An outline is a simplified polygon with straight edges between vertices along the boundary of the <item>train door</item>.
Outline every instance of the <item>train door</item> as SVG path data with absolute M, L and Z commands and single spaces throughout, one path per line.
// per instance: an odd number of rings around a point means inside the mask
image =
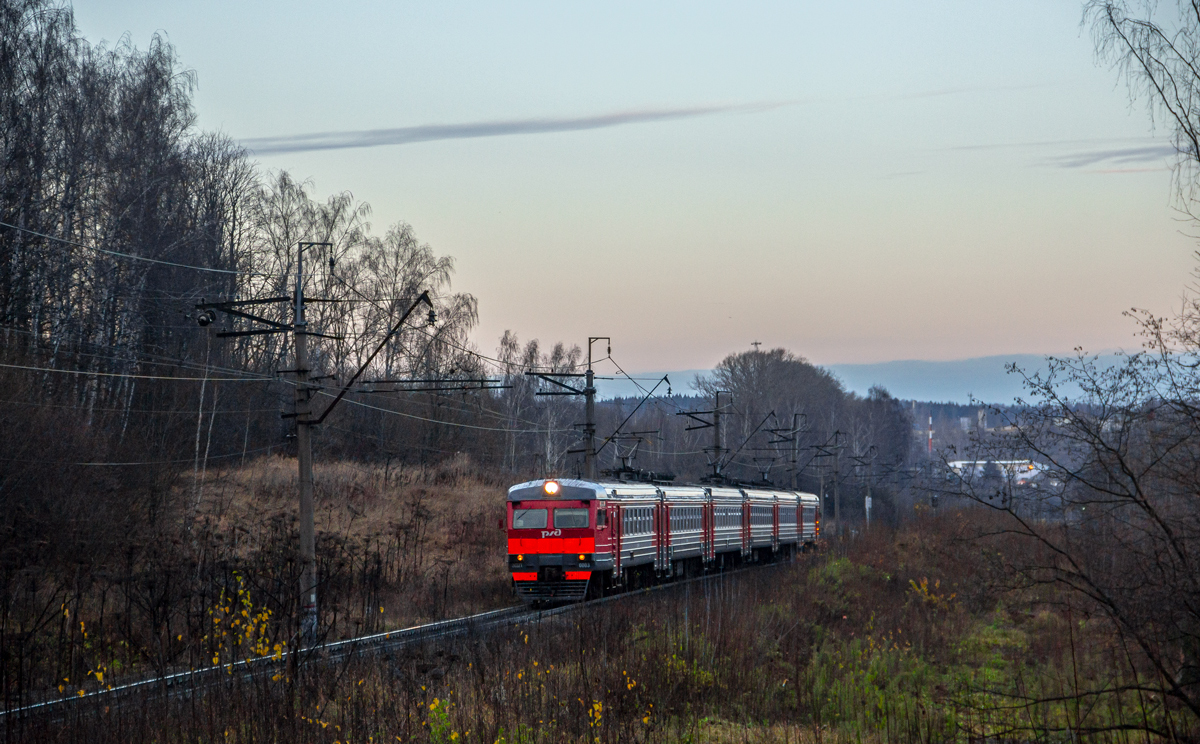
M 780 507 L 777 501 L 772 506 L 772 539 L 771 543 L 773 552 L 778 550 L 780 537 Z
M 702 544 L 702 558 L 705 563 L 711 562 L 715 557 L 713 506 L 711 501 L 706 501 L 701 505 L 702 521 L 702 534 L 701 538 Z
M 741 506 L 741 535 L 742 539 L 741 552 L 743 556 L 748 555 L 751 551 L 750 545 L 751 541 L 751 522 L 752 508 L 748 501 L 743 500 Z
M 655 570 L 661 573 L 669 570 L 670 565 L 668 555 L 670 529 L 669 520 L 669 508 L 665 502 L 660 501 L 655 504 L 653 511 L 654 517 L 654 535 L 657 548 L 656 553 Z
M 671 504 L 664 503 L 662 506 L 662 570 L 667 571 L 671 571 L 671 555 L 674 551 L 674 544 L 672 532 L 673 526 L 671 518 Z M 678 515 L 674 521 L 678 522 Z
M 614 561 L 613 576 L 614 580 L 619 579 L 622 573 L 622 560 L 624 525 L 624 508 L 618 505 L 609 506 L 609 515 L 612 546 Z

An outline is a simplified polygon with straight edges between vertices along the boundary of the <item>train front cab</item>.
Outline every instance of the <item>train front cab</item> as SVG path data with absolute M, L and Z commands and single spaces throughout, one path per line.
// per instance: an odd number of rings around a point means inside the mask
M 509 489 L 507 504 L 508 561 L 516 592 L 523 601 L 532 604 L 581 600 L 587 596 L 592 577 L 613 568 L 610 519 L 605 490 L 590 482 L 567 480 L 538 480 L 516 485 Z

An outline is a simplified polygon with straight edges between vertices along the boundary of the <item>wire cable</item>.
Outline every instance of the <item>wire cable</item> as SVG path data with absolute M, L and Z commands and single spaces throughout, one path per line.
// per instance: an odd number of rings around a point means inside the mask
M 186 412 L 179 409 L 150 409 L 132 408 L 94 407 L 79 405 L 51 404 L 38 401 L 20 400 L 0 400 L 0 405 L 8 405 L 71 410 L 86 410 L 96 412 L 113 412 L 147 414 L 177 414 L 186 413 L 190 415 L 195 412 Z M 223 415 L 262 413 L 279 413 L 279 407 L 265 409 L 217 409 L 216 414 Z
M 490 363 L 498 369 L 501 374 L 511 374 L 506 370 L 515 366 L 523 370 L 534 371 L 553 371 L 548 369 L 544 370 L 536 365 L 527 368 L 513 362 L 507 362 L 481 353 L 477 351 L 454 343 L 446 339 L 435 336 L 423 328 L 415 327 L 415 329 L 431 340 L 436 340 L 464 353 L 471 355 Z M 369 297 L 334 273 L 334 278 L 352 292 L 358 295 L 364 301 L 372 305 L 381 312 L 385 312 L 379 301 Z M 582 368 L 583 361 L 567 367 L 568 371 Z M 606 357 L 595 361 L 599 363 L 612 357 Z
M 644 395 L 651 396 L 652 392 L 648 390 L 621 368 L 621 366 L 610 356 L 606 358 L 614 365 L 620 374 L 632 382 Z M 680 406 L 673 401 L 660 395 L 653 395 L 654 398 L 673 407 L 678 411 L 688 410 Z M 655 378 L 660 380 L 663 378 Z
M 151 465 L 190 464 L 195 462 L 195 458 L 190 457 L 185 459 L 152 461 L 110 462 L 75 462 L 28 460 L 13 458 L 0 458 L 0 461 L 27 464 L 68 466 L 107 467 L 143 466 Z M 265 447 L 221 455 L 208 455 L 207 460 L 232 458 L 271 450 L 286 446 L 283 444 L 276 444 Z
M 240 369 L 211 364 L 206 366 L 200 363 L 148 352 L 136 352 L 137 359 L 80 350 L 83 347 L 111 348 L 102 346 L 93 342 L 84 342 L 78 345 L 72 344 L 64 348 L 60 346 L 57 352 L 64 356 L 82 356 L 114 362 L 140 362 L 162 366 L 172 366 L 199 371 L 212 370 L 234 374 L 253 375 L 257 374 L 265 380 L 269 377 L 261 373 L 247 372 Z M 39 334 L 32 331 L 9 326 L 0 326 L 0 331 L 10 331 L 40 338 Z M 194 324 L 185 327 L 195 328 Z
M 102 254 L 155 264 L 206 272 L 234 275 L 269 277 L 273 275 L 235 270 L 228 270 L 184 264 L 145 257 L 113 250 L 105 249 L 61 238 L 0 221 L 0 226 L 27 233 L 43 238 L 72 246 L 94 251 Z
M 16 369 L 63 374 L 69 374 L 108 377 L 180 381 L 237 382 L 280 382 L 286 384 L 295 384 L 291 381 L 270 377 L 251 378 L 243 377 L 179 377 L 160 375 L 145 375 L 75 370 L 69 370 L 0 363 L 0 368 Z
M 420 421 L 475 430 L 509 433 L 524 433 L 531 434 L 571 432 L 575 429 L 538 429 L 532 430 L 489 427 L 453 422 L 443 421 L 401 412 L 372 405 L 346 397 L 342 401 L 365 408 Z M 331 398 L 335 396 L 321 389 L 318 393 Z

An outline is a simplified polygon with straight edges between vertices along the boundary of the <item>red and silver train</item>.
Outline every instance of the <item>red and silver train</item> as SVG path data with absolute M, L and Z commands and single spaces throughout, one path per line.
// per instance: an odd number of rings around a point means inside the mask
M 715 486 L 674 486 L 640 483 L 550 479 L 530 481 L 510 487 L 507 498 L 508 562 L 517 594 L 527 603 L 572 601 L 740 564 L 785 559 L 816 544 L 820 527 L 820 504 L 817 495 L 798 492 Z

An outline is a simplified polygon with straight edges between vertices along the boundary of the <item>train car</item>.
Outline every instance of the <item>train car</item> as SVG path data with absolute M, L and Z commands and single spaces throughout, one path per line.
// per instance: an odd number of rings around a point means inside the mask
M 775 530 L 775 516 L 776 496 L 775 492 L 758 490 L 743 490 L 744 498 L 744 530 L 746 534 L 746 543 L 752 560 L 762 561 L 777 545 Z
M 709 496 L 709 509 L 712 515 L 713 549 L 712 561 L 719 568 L 733 565 L 741 560 L 746 551 L 745 538 L 743 527 L 743 510 L 744 494 L 739 490 L 734 488 L 712 487 L 707 489 Z
M 814 494 L 797 492 L 799 517 L 798 538 L 802 549 L 812 549 L 818 542 L 820 530 L 820 498 Z
M 694 487 L 664 486 L 659 489 L 662 496 L 663 529 L 660 542 L 663 558 L 659 566 L 676 576 L 691 576 L 701 572 L 706 562 L 705 558 L 711 538 L 711 533 L 707 528 L 705 516 L 707 499 L 707 494 L 703 488 Z
M 782 492 L 775 495 L 775 538 L 776 544 L 774 550 L 782 553 L 781 557 L 785 559 L 789 558 L 802 547 L 799 539 L 798 518 L 798 511 L 799 498 L 797 494 L 789 492 Z
M 655 486 L 644 484 L 621 484 L 596 485 L 604 491 L 610 500 L 612 513 L 614 514 L 612 540 L 613 562 L 611 573 L 601 575 L 593 589 L 594 594 L 603 593 L 607 586 L 617 583 L 625 583 L 629 576 L 653 576 L 661 570 L 663 559 L 658 538 L 661 506 L 661 494 Z
M 748 562 L 767 562 L 791 557 L 794 553 L 815 544 L 819 535 L 819 499 L 811 494 L 714 486 L 661 486 L 629 482 L 603 483 L 570 479 L 546 479 L 517 484 L 509 489 L 507 500 L 508 562 L 515 590 L 523 601 L 533 604 L 574 601 L 625 588 L 632 588 Z

